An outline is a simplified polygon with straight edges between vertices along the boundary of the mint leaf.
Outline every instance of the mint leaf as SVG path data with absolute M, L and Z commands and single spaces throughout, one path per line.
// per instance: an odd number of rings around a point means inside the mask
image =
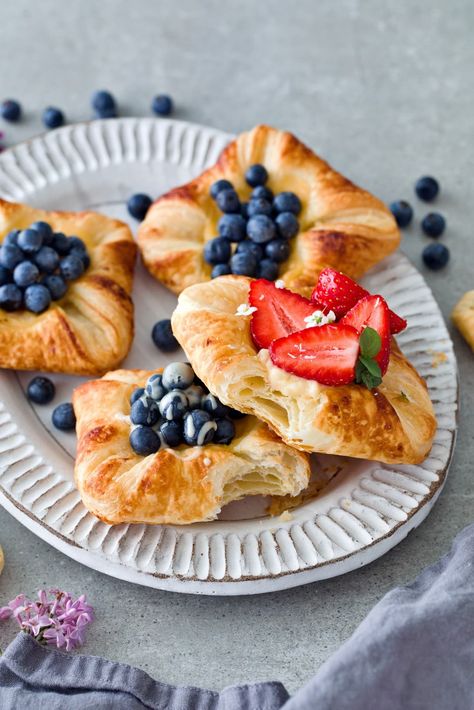
M 361 355 L 359 358 L 360 361 L 370 373 L 372 375 L 375 377 L 381 378 L 381 370 L 379 365 L 374 359 Z
M 368 326 L 367 326 L 360 336 L 359 342 L 362 356 L 369 358 L 375 357 L 379 352 L 381 348 L 381 340 L 380 336 L 376 330 Z
M 383 379 L 380 377 L 373 376 L 369 371 L 365 370 L 362 374 L 362 383 L 370 390 L 380 385 Z

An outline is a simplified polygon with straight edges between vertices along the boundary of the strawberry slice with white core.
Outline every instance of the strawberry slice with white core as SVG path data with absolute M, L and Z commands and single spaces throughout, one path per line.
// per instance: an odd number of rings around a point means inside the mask
M 332 268 L 328 267 L 321 272 L 316 285 L 312 293 L 311 298 L 313 301 L 324 305 L 335 313 L 337 318 L 344 316 L 349 310 L 355 306 L 357 302 L 366 296 L 370 295 L 370 293 L 343 273 L 339 272 Z M 389 310 L 390 324 L 390 330 L 392 334 L 397 334 L 406 328 L 407 324 L 406 320 L 397 315 L 395 312 Z
M 352 326 L 336 324 L 328 324 L 320 326 L 313 327 L 297 332 L 273 342 L 269 348 L 270 357 L 274 365 L 288 372 L 309 380 L 315 380 L 324 385 L 333 386 L 345 385 L 354 381 L 356 364 L 359 353 L 359 336 L 357 332 Z
M 256 345 L 261 348 L 267 348 L 275 340 L 286 336 L 294 332 L 305 329 L 309 324 L 305 319 L 313 315 L 316 309 L 315 304 L 309 300 L 284 288 L 277 288 L 273 282 L 262 279 L 251 281 L 249 295 L 249 302 L 251 306 L 257 309 L 252 315 L 251 324 L 251 334 Z
M 374 357 L 384 375 L 388 367 L 390 355 L 390 320 L 389 309 L 385 300 L 380 295 L 368 295 L 358 301 L 356 305 L 340 320 L 339 324 L 351 326 L 356 330 L 359 336 L 367 326 L 376 330 L 380 337 L 381 341 L 381 345 L 379 353 Z

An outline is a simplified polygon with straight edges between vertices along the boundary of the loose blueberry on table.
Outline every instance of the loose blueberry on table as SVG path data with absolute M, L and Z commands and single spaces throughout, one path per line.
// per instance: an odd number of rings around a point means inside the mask
M 61 126 L 65 123 L 65 117 L 62 111 L 58 108 L 49 106 L 44 110 L 42 116 L 42 120 L 45 127 L 51 129 L 57 128 Z
M 55 233 L 50 225 L 43 221 L 39 221 L 22 230 L 14 229 L 6 235 L 0 248 L 0 309 L 10 312 L 17 311 L 23 308 L 38 315 L 48 309 L 52 301 L 61 299 L 66 293 L 70 282 L 79 278 L 90 265 L 90 259 L 85 243 L 77 236 L 68 237 L 61 233 Z
M 8 99 L 3 101 L 0 107 L 0 114 L 3 119 L 9 122 L 18 122 L 21 118 L 22 111 L 21 106 L 16 100 L 12 99 Z
M 434 178 L 430 176 L 424 176 L 419 178 L 415 185 L 415 191 L 418 197 L 422 200 L 427 201 L 431 201 L 435 199 L 439 192 L 440 188 L 438 181 Z
M 133 391 L 130 398 L 131 407 L 130 416 L 131 425 L 130 446 L 137 455 L 146 456 L 156 453 L 162 448 L 175 448 L 181 445 L 202 446 L 210 443 L 219 444 L 229 444 L 235 436 L 235 426 L 232 420 L 245 416 L 221 403 L 218 398 L 211 394 L 197 377 L 189 363 L 175 362 L 165 367 L 162 374 L 154 374 L 148 379 L 144 388 L 138 388 Z
M 171 352 L 175 351 L 180 347 L 178 342 L 172 332 L 170 319 L 164 319 L 159 321 L 153 326 L 151 335 L 153 341 L 157 348 L 164 352 Z
M 55 393 L 55 387 L 53 382 L 48 378 L 41 376 L 37 376 L 30 381 L 27 388 L 27 395 L 29 400 L 37 404 L 48 404 L 54 399 Z
M 223 214 L 218 223 L 219 235 L 207 242 L 204 247 L 204 260 L 212 266 L 211 278 L 232 274 L 276 280 L 279 274 L 280 264 L 286 261 L 290 254 L 290 240 L 296 236 L 299 231 L 299 222 L 297 218 L 302 208 L 300 199 L 293 192 L 282 192 L 275 195 L 266 185 L 269 178 L 266 168 L 259 164 L 253 164 L 246 170 L 245 179 L 249 187 L 253 188 L 248 202 L 243 203 L 231 182 L 222 178 L 211 185 L 210 195 Z
M 413 217 L 413 209 L 409 203 L 403 200 L 399 200 L 391 203 L 390 205 L 390 209 L 399 227 L 403 228 L 409 225 Z
M 113 118 L 117 117 L 117 109 L 115 99 L 109 91 L 103 90 L 99 90 L 94 93 L 91 100 L 91 104 L 97 118 Z
M 127 203 L 127 208 L 130 215 L 134 218 L 140 221 L 144 220 L 148 210 L 152 203 L 152 199 L 147 195 L 143 193 L 137 193 L 130 197 Z
M 75 429 L 76 423 L 76 418 L 72 403 L 62 403 L 55 408 L 52 415 L 52 424 L 58 429 L 62 431 L 70 431 Z
M 421 225 L 423 232 L 428 236 L 436 238 L 440 236 L 444 231 L 446 227 L 446 221 L 444 217 L 440 213 L 436 213 L 429 213 L 422 219 Z

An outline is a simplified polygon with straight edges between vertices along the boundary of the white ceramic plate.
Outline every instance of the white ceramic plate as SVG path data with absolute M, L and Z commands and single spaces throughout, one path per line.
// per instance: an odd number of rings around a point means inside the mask
M 73 483 L 74 435 L 57 432 L 50 424 L 51 410 L 57 403 L 69 400 L 79 377 L 53 376 L 59 390 L 53 406 L 33 407 L 23 393 L 32 373 L 0 372 L 0 503 L 37 535 L 76 560 L 108 574 L 137 583 L 174 591 L 209 594 L 252 594 L 281 589 L 341 574 L 374 560 L 395 545 L 426 517 L 443 487 L 455 440 L 457 401 L 457 374 L 452 345 L 436 302 L 421 276 L 402 254 L 397 254 L 384 261 L 364 279 L 368 289 L 384 295 L 396 311 L 409 319 L 409 327 L 399 338 L 400 346 L 428 382 L 439 424 L 432 452 L 421 466 L 390 466 L 344 458 L 335 462 L 342 468 L 318 497 L 279 517 L 266 517 L 264 502 L 250 499 L 225 509 L 219 521 L 185 527 L 133 525 L 108 526 L 87 513 Z M 140 191 L 156 196 L 196 175 L 214 162 L 230 136 L 211 129 L 170 120 L 120 119 L 69 126 L 24 143 L 0 155 L 0 195 L 7 199 L 25 202 L 48 209 L 94 209 L 128 221 L 125 202 L 130 194 Z M 138 264 L 135 283 L 136 339 L 125 365 L 150 369 L 177 358 L 162 357 L 150 341 L 150 328 L 156 320 L 171 315 L 176 298 L 159 285 Z M 323 477 L 334 466 L 335 458 L 320 456 L 317 467 Z

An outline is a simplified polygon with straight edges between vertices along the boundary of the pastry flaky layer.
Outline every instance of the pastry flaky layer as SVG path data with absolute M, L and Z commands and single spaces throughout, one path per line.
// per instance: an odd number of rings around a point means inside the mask
M 474 289 L 465 293 L 456 305 L 452 312 L 452 320 L 471 348 L 474 352 Z
M 309 457 L 287 446 L 262 422 L 251 416 L 236 421 L 236 436 L 229 445 L 180 446 L 174 449 L 165 449 L 146 457 L 136 455 L 129 444 L 130 426 L 130 396 L 135 388 L 144 386 L 147 380 L 155 371 L 133 370 L 119 370 L 109 373 L 102 379 L 88 382 L 75 389 L 73 400 L 77 421 L 78 444 L 75 471 L 75 480 L 85 506 L 100 519 L 110 524 L 127 523 L 184 524 L 215 519 L 223 505 L 249 495 L 296 495 L 307 486 L 310 474 Z
M 131 295 L 136 246 L 128 226 L 121 222 L 93 212 L 67 212 L 38 210 L 26 205 L 0 201 L 0 242 L 12 229 L 25 229 L 38 219 L 48 222 L 56 232 L 62 232 L 68 236 L 78 236 L 85 242 L 91 261 L 90 266 L 79 279 L 70 283 L 67 293 L 61 300 L 53 301 L 48 309 L 39 315 L 25 310 L 9 313 L 0 309 L 0 367 L 28 370 L 39 370 L 81 375 L 99 375 L 119 365 L 129 351 L 133 337 L 133 307 Z
M 290 258 L 281 266 L 281 276 L 288 287 L 305 295 L 313 286 L 319 273 L 326 266 L 333 266 L 355 279 L 396 249 L 400 241 L 400 234 L 393 216 L 382 202 L 338 173 L 290 133 L 262 125 L 241 135 L 224 149 L 217 163 L 194 180 L 162 196 L 152 205 L 138 232 L 138 243 L 146 266 L 155 277 L 176 293 L 193 284 L 210 280 L 211 268 L 203 259 L 203 247 L 206 241 L 216 236 L 218 220 L 222 215 L 209 194 L 211 183 L 223 178 L 230 180 L 243 200 L 248 199 L 251 191 L 244 178 L 245 170 L 254 163 L 263 163 L 269 172 L 268 186 L 275 192 L 294 191 L 302 201 L 302 211 L 299 217 L 301 231 L 292 242 Z
M 392 463 L 419 463 L 425 458 L 431 447 L 436 427 L 436 420 L 425 382 L 402 354 L 393 339 L 390 365 L 380 387 L 371 391 L 361 385 L 330 387 L 288 373 L 272 364 L 267 350 L 257 351 L 250 334 L 250 318 L 236 315 L 238 304 L 247 303 L 250 280 L 244 277 L 224 276 L 210 282 L 190 287 L 180 295 L 172 320 L 173 331 L 186 353 L 196 373 L 223 402 L 239 410 L 253 414 L 265 421 L 290 445 L 304 451 L 343 455 Z

